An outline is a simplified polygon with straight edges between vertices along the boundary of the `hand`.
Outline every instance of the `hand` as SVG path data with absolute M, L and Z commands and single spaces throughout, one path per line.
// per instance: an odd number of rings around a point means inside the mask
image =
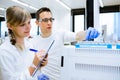
M 47 57 L 48 59 L 48 53 L 43 60 L 41 64 L 41 67 L 45 67 L 43 66 L 47 65 L 48 61 Z
M 36 67 L 42 59 L 43 59 L 45 55 L 45 51 L 43 50 L 39 51 L 35 54 L 35 56 L 33 62 L 33 63 Z
M 89 27 L 86 33 L 86 40 L 88 40 L 93 39 L 98 37 L 100 33 L 94 28 L 90 27 Z
M 50 80 L 48 76 L 44 74 L 39 74 L 41 75 L 37 76 L 38 80 Z
M 47 57 L 49 56 L 47 54 L 46 57 L 44 53 L 46 52 L 44 50 L 40 50 L 42 51 L 39 51 L 35 54 L 34 59 L 32 64 L 29 68 L 29 71 L 31 75 L 32 75 L 36 67 L 37 68 L 39 66 L 40 66 L 40 68 L 46 65 L 47 65 L 48 61 Z M 39 65 L 38 64 L 42 61 L 43 62 Z
M 43 59 L 45 55 L 45 50 L 41 50 L 37 52 L 36 55 L 37 57 L 40 61 L 43 60 Z

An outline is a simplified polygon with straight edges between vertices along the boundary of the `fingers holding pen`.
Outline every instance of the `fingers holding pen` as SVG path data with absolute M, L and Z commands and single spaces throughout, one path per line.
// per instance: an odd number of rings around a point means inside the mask
M 35 59 L 36 58 L 34 62 L 35 65 L 37 66 L 38 65 L 40 61 L 42 61 L 41 66 L 42 67 L 46 65 L 47 65 L 48 61 L 47 57 L 48 59 L 48 53 L 46 56 L 45 51 L 46 50 L 42 50 L 38 51 L 35 55 Z
M 40 62 L 44 57 L 45 55 L 45 50 L 41 50 L 37 52 L 36 55 Z
M 41 60 L 42 62 L 43 60 L 42 65 L 43 66 L 45 66 L 47 63 L 47 59 L 45 58 L 44 60 L 45 54 L 45 50 L 41 50 L 39 51 L 34 49 L 30 49 L 30 51 L 33 51 L 37 53 L 34 54 L 34 58 L 32 63 L 29 68 L 30 74 L 32 75 L 34 71 L 37 67 Z
M 45 50 L 41 50 L 37 52 L 36 53 L 34 57 L 33 63 L 36 67 L 38 65 L 40 61 L 44 58 L 45 52 Z

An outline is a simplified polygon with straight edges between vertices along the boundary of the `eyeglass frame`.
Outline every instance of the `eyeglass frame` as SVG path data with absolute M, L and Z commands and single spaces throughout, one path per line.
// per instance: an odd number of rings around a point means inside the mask
M 44 19 L 41 18 L 37 21 L 42 22 L 48 22 L 48 21 L 52 22 L 56 19 L 52 18 L 42 18 Z

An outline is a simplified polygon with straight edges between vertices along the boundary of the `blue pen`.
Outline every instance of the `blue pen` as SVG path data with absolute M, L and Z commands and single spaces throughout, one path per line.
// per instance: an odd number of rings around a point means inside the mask
M 34 49 L 29 49 L 29 50 L 34 52 L 38 52 L 38 50 Z

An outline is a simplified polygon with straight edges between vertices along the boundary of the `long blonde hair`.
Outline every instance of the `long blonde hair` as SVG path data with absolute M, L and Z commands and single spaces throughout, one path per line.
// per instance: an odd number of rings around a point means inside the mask
M 7 24 L 9 23 L 10 25 L 12 25 L 12 26 L 18 26 L 19 24 L 24 23 L 27 19 L 30 19 L 31 17 L 30 13 L 26 10 L 21 7 L 18 6 L 12 6 L 10 7 L 6 10 L 6 22 L 7 22 Z M 16 44 L 16 40 L 14 34 L 11 29 L 8 29 L 9 35 L 10 36 L 10 41 L 12 45 L 15 45 Z M 8 26 L 8 25 L 7 25 Z

